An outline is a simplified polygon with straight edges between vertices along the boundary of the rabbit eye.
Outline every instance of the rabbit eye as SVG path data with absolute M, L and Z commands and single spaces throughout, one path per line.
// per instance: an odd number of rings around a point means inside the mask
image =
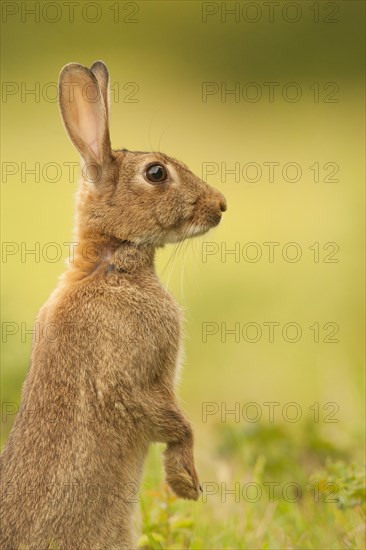
M 153 164 L 148 167 L 146 171 L 146 176 L 147 180 L 151 183 L 160 183 L 164 182 L 167 178 L 167 172 L 165 168 L 165 167 L 160 164 Z

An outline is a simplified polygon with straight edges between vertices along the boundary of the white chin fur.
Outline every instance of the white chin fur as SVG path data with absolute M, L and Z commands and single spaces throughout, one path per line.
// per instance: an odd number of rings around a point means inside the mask
M 150 237 L 135 238 L 131 241 L 139 245 L 144 245 L 149 244 L 155 246 L 163 246 L 164 244 L 181 242 L 181 240 L 204 234 L 210 229 L 200 225 L 195 225 L 190 227 L 189 231 L 186 233 L 184 230 L 180 232 L 172 231 L 168 232 L 164 235 Z
M 190 238 L 196 236 L 201 235 L 207 232 L 209 228 L 200 225 L 191 226 L 188 232 L 183 231 L 179 233 L 175 232 L 175 231 L 167 234 L 166 237 L 165 242 L 168 243 L 175 243 L 180 241 L 184 239 Z

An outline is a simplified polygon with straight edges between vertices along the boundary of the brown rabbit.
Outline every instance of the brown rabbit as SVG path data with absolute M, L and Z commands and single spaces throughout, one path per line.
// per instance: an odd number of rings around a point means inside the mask
M 191 173 L 186 166 L 164 154 L 111 149 L 108 125 L 108 73 L 105 65 L 99 61 L 90 68 L 74 63 L 66 65 L 60 73 L 59 97 L 62 116 L 67 132 L 82 157 L 82 176 L 77 197 L 76 249 L 74 257 L 56 289 L 40 311 L 37 319 L 40 337 L 34 338 L 30 369 L 24 384 L 20 409 L 1 458 L 1 548 L 5 550 L 22 548 L 42 550 L 53 544 L 60 550 L 129 549 L 135 547 L 132 519 L 145 458 L 150 442 L 166 442 L 165 465 L 167 482 L 176 494 L 183 498 L 197 500 L 200 488 L 193 458 L 193 436 L 191 426 L 177 403 L 175 385 L 181 341 L 182 314 L 174 300 L 163 288 L 155 272 L 154 259 L 156 248 L 203 233 L 219 223 L 226 204 L 223 196 Z

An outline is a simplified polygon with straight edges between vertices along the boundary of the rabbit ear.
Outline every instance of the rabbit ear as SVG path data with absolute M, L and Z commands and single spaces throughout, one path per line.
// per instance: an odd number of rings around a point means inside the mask
M 109 75 L 108 70 L 106 66 L 103 61 L 97 61 L 93 63 L 90 69 L 96 78 L 98 82 L 100 88 L 103 95 L 107 116 L 107 120 L 109 120 L 110 101 L 109 84 Z
M 59 100 L 62 117 L 69 136 L 83 158 L 88 163 L 96 163 L 101 166 L 111 158 L 111 149 L 106 109 L 103 96 L 96 77 L 88 68 L 76 63 L 70 63 L 62 69 L 59 79 Z

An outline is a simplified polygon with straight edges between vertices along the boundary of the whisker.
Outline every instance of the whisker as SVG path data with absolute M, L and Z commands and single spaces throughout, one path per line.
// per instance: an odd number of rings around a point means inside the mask
M 166 127 L 162 132 L 159 139 L 158 150 L 160 152 L 161 141 L 163 136 L 164 136 L 166 132 L 171 126 L 172 125 L 170 125 Z
M 148 139 L 149 145 L 151 152 L 154 152 L 154 148 L 152 144 L 151 137 L 151 132 L 153 120 L 155 116 L 158 111 L 156 111 L 156 112 L 152 114 L 149 124 L 148 131 Z
M 162 274 L 164 274 L 169 265 L 177 253 L 180 243 L 181 242 L 179 242 L 174 245 L 172 253 L 171 253 L 167 262 L 162 272 Z
M 168 291 L 168 287 L 170 280 L 171 276 L 173 272 L 176 261 L 181 251 L 184 246 L 186 240 L 193 226 L 193 222 L 190 222 L 184 232 L 181 239 L 175 249 L 168 263 L 172 261 L 172 265 L 167 281 L 165 291 L 165 295 L 166 295 Z
M 186 242 L 184 250 L 183 261 L 183 267 L 181 271 L 181 295 L 183 299 L 184 297 L 184 290 L 183 285 L 185 270 L 185 266 L 186 262 L 187 254 L 188 249 L 192 242 L 192 239 L 187 239 Z
M 173 252 L 164 270 L 164 272 L 167 267 L 171 262 L 171 267 L 167 280 L 166 288 L 165 293 L 167 293 L 167 290 L 172 273 L 174 269 L 175 264 L 178 257 L 181 249 L 183 245 L 184 238 L 186 237 L 186 231 L 183 235 L 182 239 L 179 241 L 175 247 Z

